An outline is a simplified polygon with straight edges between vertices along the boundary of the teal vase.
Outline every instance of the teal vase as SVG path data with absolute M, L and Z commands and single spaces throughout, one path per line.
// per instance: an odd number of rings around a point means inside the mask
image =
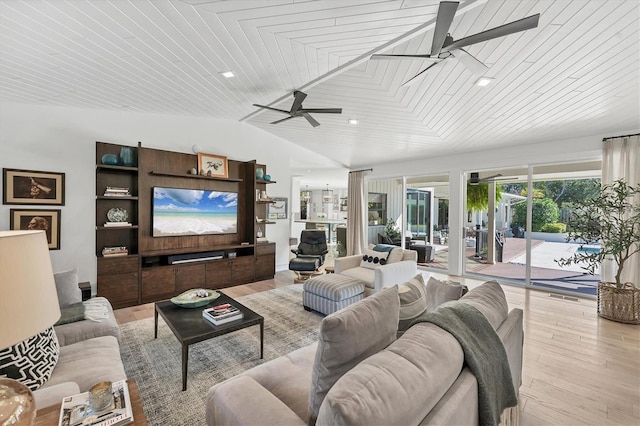
M 260 167 L 256 169 L 256 179 L 261 180 L 262 180 L 264 176 L 264 172 L 263 168 Z
M 133 149 L 129 147 L 122 147 L 120 151 L 120 161 L 122 165 L 130 167 L 134 166 L 135 162 L 134 153 Z

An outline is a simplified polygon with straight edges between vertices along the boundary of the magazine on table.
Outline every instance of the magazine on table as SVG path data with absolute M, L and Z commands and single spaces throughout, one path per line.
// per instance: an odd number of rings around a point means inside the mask
M 89 404 L 89 392 L 66 397 L 62 401 L 62 403 L 59 420 L 59 426 L 82 426 L 86 425 L 101 426 L 119 426 L 129 424 L 133 422 L 133 415 L 128 387 L 126 380 L 123 380 L 112 383 L 112 390 L 113 400 L 107 408 L 99 411 L 93 411 Z
M 222 304 L 224 305 L 219 305 L 209 308 L 203 310 L 202 314 L 205 319 L 211 322 L 215 325 L 220 325 L 229 322 L 244 318 L 242 312 L 236 307 L 230 304 Z

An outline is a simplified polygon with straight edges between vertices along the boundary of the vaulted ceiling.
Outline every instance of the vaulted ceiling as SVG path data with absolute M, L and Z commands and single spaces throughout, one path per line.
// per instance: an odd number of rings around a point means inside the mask
M 540 24 L 534 29 L 470 46 L 467 51 L 490 67 L 484 76 L 495 79 L 487 88 L 474 85 L 478 77 L 456 60 L 444 61 L 408 86 L 400 85 L 428 65 L 423 60 L 369 61 L 372 53 L 416 54 L 429 52 L 439 3 L 434 0 L 350 0 L 346 1 L 250 0 L 218 1 L 206 0 L 0 0 L 0 101 L 220 118 L 242 120 L 352 168 L 425 156 L 441 155 L 616 132 L 640 128 L 640 3 L 636 0 L 493 0 L 461 1 L 450 31 L 455 40 L 540 12 Z M 275 125 L 269 123 L 286 116 L 252 107 L 256 103 L 289 110 L 294 89 L 308 93 L 304 108 L 342 107 L 343 114 L 312 114 L 322 125 L 313 128 L 301 117 Z M 230 70 L 236 75 L 228 80 L 219 73 Z M 358 125 L 350 125 L 347 119 L 358 119 Z

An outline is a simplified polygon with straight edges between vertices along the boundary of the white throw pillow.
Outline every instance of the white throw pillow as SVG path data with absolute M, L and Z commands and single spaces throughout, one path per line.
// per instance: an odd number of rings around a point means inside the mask
M 387 259 L 390 253 L 388 252 L 382 252 L 371 250 L 365 249 L 363 252 L 362 258 L 360 266 L 366 268 L 370 269 L 374 269 L 387 263 Z

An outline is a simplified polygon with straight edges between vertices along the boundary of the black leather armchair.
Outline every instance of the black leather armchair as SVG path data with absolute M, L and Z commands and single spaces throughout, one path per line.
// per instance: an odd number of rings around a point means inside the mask
M 297 248 L 290 251 L 297 256 L 289 261 L 289 269 L 297 273 L 298 281 L 303 281 L 303 276 L 307 277 L 315 272 L 324 262 L 328 250 L 325 231 L 323 230 L 302 230 L 300 241 Z

